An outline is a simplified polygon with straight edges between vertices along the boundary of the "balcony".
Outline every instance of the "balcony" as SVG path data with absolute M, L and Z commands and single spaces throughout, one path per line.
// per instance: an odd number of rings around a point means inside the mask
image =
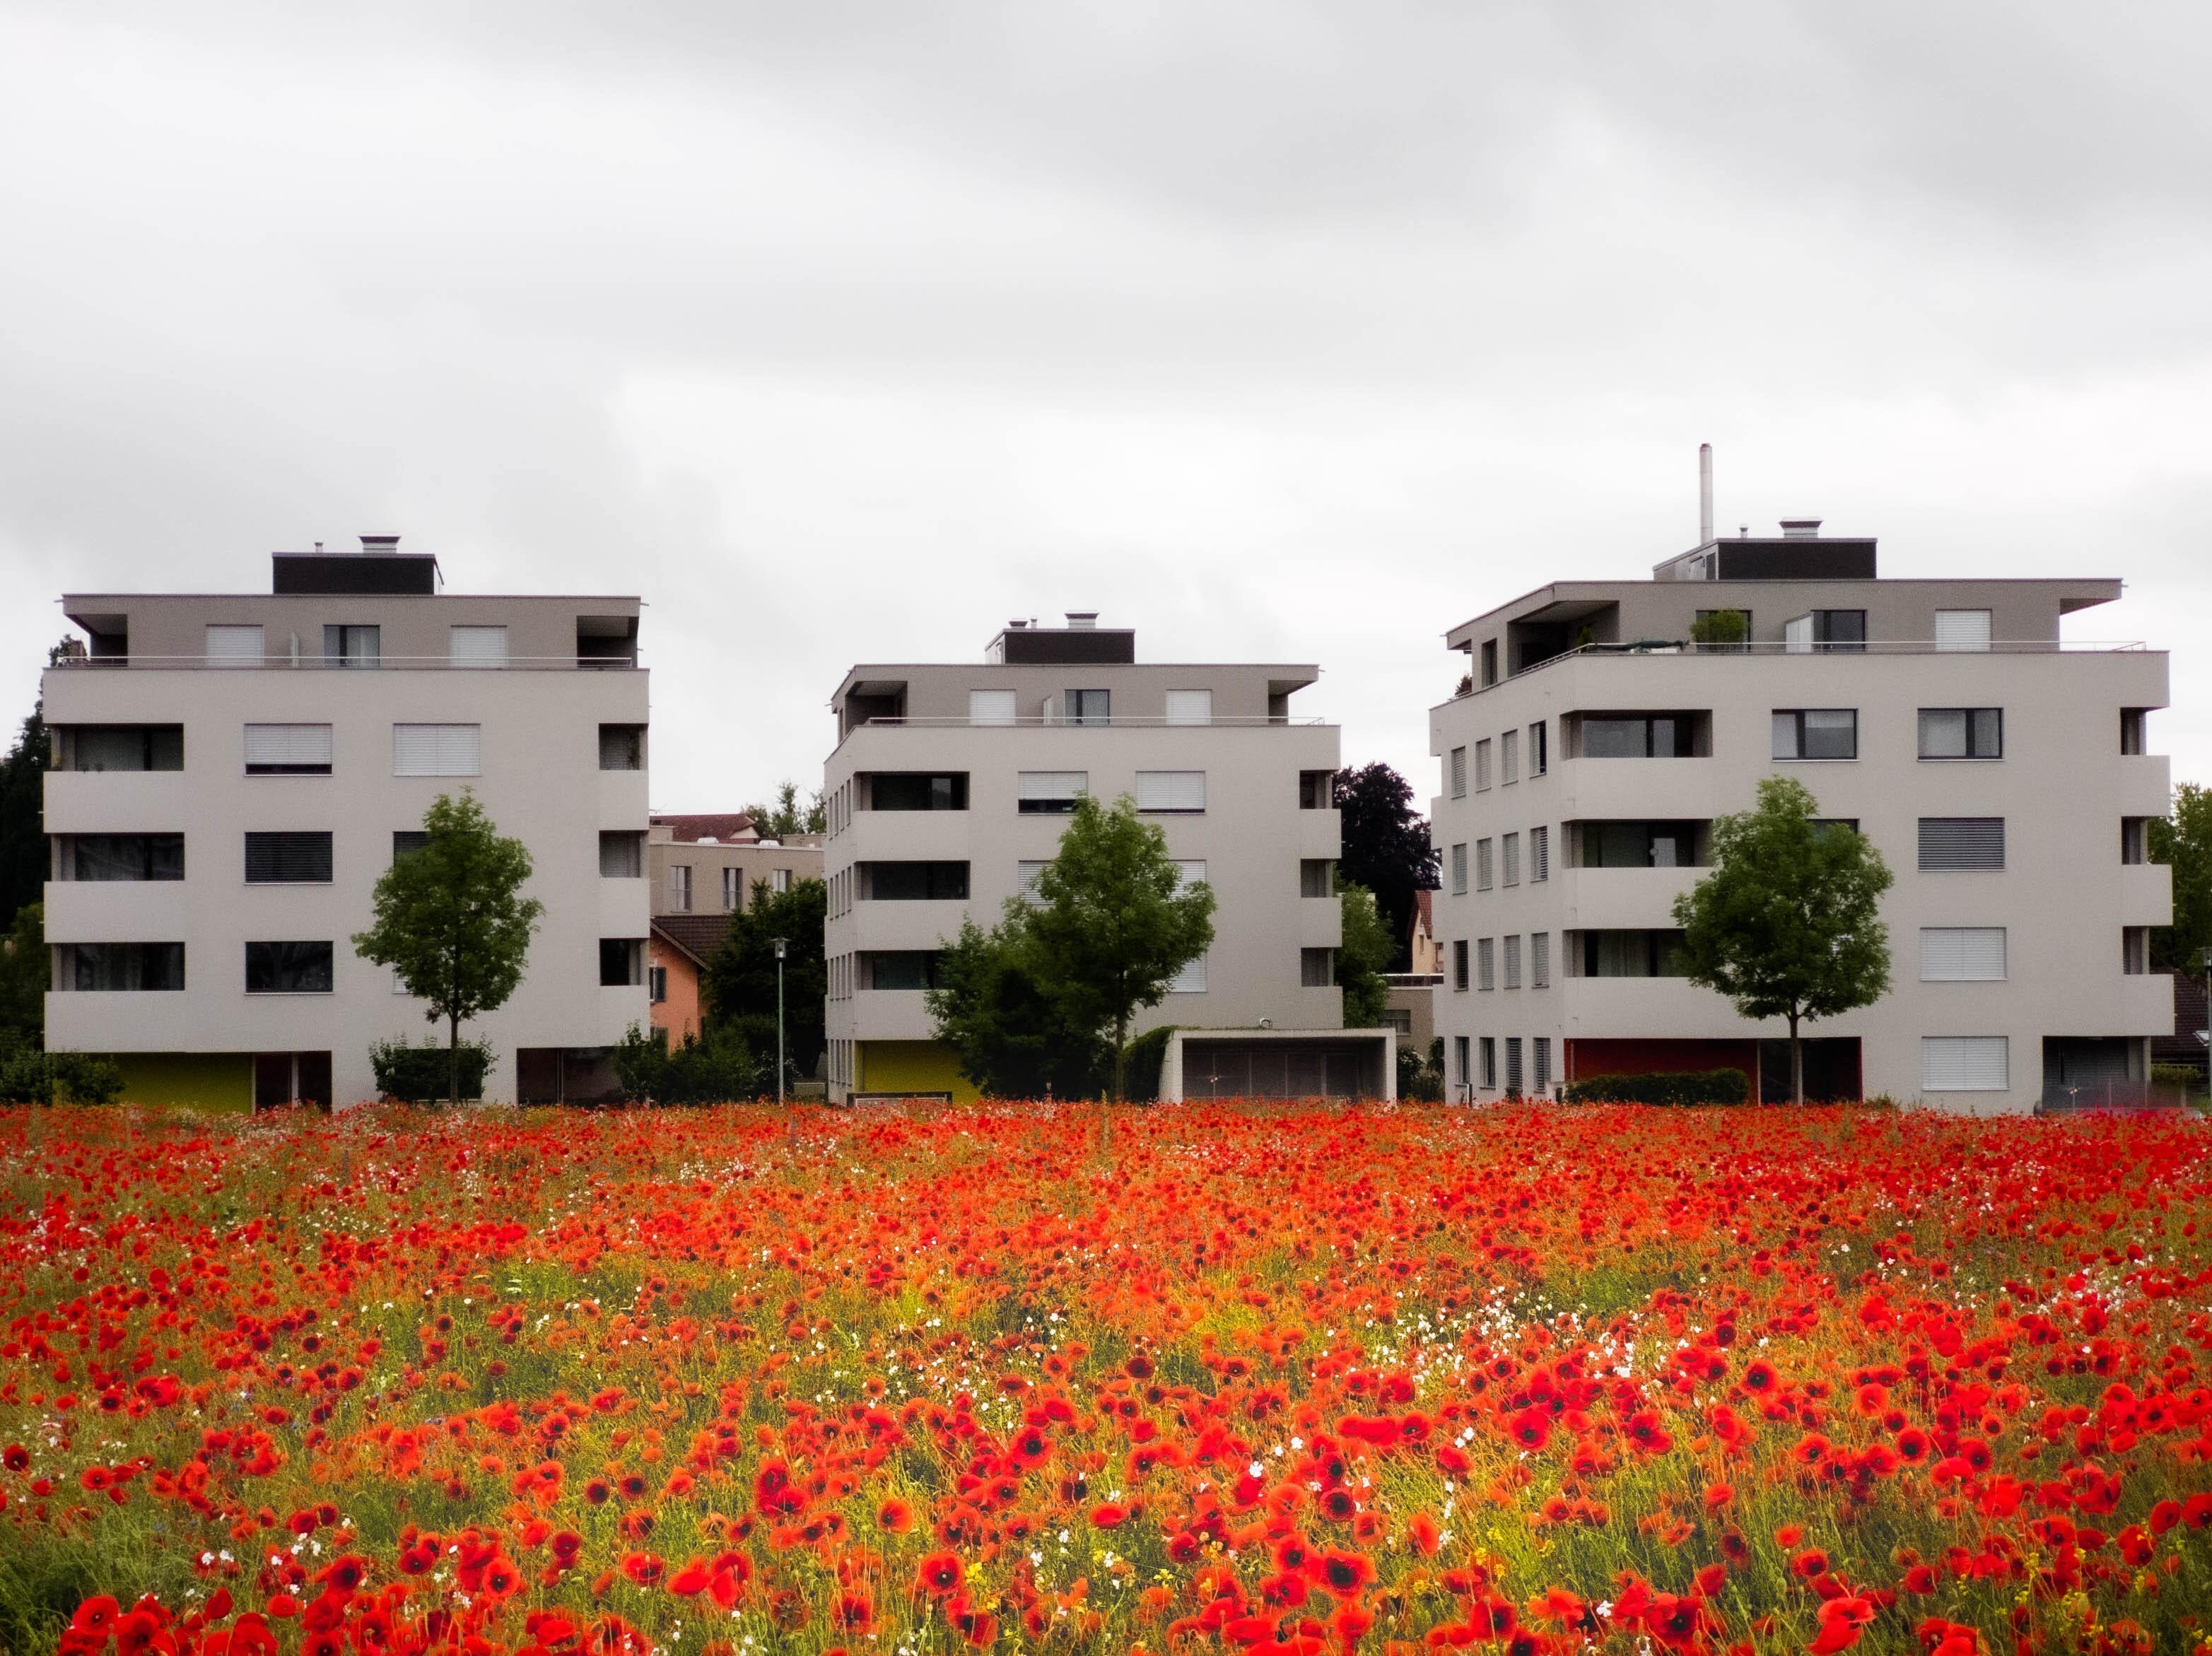
M 2128 925 L 2163 925 L 2172 923 L 2171 870 L 2162 864 L 2122 864 L 2120 870 L 2120 923 Z
M 626 653 L 591 653 L 556 656 L 506 656 L 495 664 L 481 660 L 455 659 L 449 653 L 429 656 L 380 655 L 368 659 L 327 658 L 319 650 L 252 660 L 205 655 L 100 654 L 64 656 L 52 661 L 49 670 L 75 673 L 156 670 L 237 672 L 357 672 L 445 670 L 478 672 L 507 670 L 642 670 L 633 640 Z

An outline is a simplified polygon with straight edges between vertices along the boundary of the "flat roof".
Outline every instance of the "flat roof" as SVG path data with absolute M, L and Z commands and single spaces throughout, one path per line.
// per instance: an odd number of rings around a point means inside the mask
M 835 696 L 846 695 L 856 682 L 913 672 L 981 671 L 986 672 L 1033 672 L 1060 667 L 1113 668 L 1118 670 L 1232 670 L 1267 674 L 1275 680 L 1296 680 L 1291 688 L 1304 688 L 1318 682 L 1322 671 L 1317 664 L 1167 662 L 1113 663 L 973 663 L 941 661 L 923 663 L 876 663 L 854 664 L 841 680 Z

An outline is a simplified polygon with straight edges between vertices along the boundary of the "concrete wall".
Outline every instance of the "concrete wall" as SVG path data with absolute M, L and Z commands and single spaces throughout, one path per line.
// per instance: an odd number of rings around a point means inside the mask
M 714 841 L 683 842 L 654 839 L 647 846 L 652 911 L 656 915 L 675 913 L 712 915 L 741 912 L 750 906 L 755 883 L 771 883 L 775 872 L 784 872 L 793 883 L 823 877 L 823 855 L 821 846 L 778 844 L 727 844 Z M 678 910 L 672 904 L 669 869 L 684 865 L 691 870 L 691 900 L 689 908 Z M 733 907 L 724 903 L 723 870 L 735 869 L 741 885 L 740 901 Z

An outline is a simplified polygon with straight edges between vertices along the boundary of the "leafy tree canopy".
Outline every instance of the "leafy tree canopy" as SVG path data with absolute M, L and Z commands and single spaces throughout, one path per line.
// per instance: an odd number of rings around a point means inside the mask
M 44 1039 L 44 1003 L 50 980 L 49 952 L 43 934 L 43 905 L 32 901 L 17 908 L 6 938 L 0 940 L 0 1047 L 42 1048 Z
M 1337 955 L 1337 981 L 1342 991 L 1343 1021 L 1346 1028 L 1374 1028 L 1382 1023 L 1389 989 L 1384 975 L 1394 958 L 1394 944 L 1373 895 L 1359 885 L 1348 883 L 1340 887 L 1341 940 Z
M 750 804 L 744 809 L 762 838 L 782 840 L 800 834 L 819 834 L 826 831 L 826 807 L 822 795 L 817 790 L 805 806 L 799 805 L 798 785 L 788 779 L 780 785 L 775 805 Z
M 2152 932 L 2153 962 L 2198 975 L 2204 971 L 2203 949 L 2212 946 L 2212 789 L 2186 782 L 2175 789 L 2169 816 L 2148 824 L 2148 854 L 2152 861 L 2168 864 L 2172 870 L 2172 922 Z
M 1073 998 L 1060 994 L 1060 981 L 1039 958 L 1027 914 L 1016 909 L 988 932 L 969 919 L 939 957 L 934 985 L 925 996 L 939 1037 L 953 1049 L 963 1073 L 986 1095 L 1007 1098 L 1085 1097 L 1098 1094 L 1111 1075 L 1113 1056 L 1103 1029 Z
M 1798 1025 L 1869 1004 L 1888 989 L 1891 958 L 1878 901 L 1894 878 L 1870 842 L 1854 830 L 1815 822 L 1816 803 L 1808 789 L 1793 778 L 1773 776 L 1761 780 L 1753 810 L 1717 818 L 1712 827 L 1713 871 L 1674 901 L 1674 918 L 1683 929 L 1688 979 L 1728 995 L 1747 1019 L 1788 1018 L 1794 1097 L 1802 1099 L 1802 1053 Z
M 1392 943 L 1387 969 L 1404 969 L 1409 961 L 1411 921 L 1416 890 L 1434 889 L 1438 885 L 1437 860 L 1426 818 L 1414 810 L 1411 785 L 1389 765 L 1377 761 L 1337 773 L 1333 789 L 1342 834 L 1338 870 L 1341 880 L 1370 891 Z
M 791 1078 L 814 1075 L 826 1046 L 824 1007 L 828 985 L 823 938 L 828 888 L 821 879 L 795 881 L 788 891 L 773 894 L 764 882 L 756 881 L 744 912 L 732 916 L 729 932 L 707 961 L 702 974 L 702 996 L 715 1044 L 738 1039 L 759 1059 L 761 1071 L 773 1091 L 777 1018 L 777 964 L 773 940 L 781 936 L 787 941 L 784 965 L 785 1049 Z
M 43 780 L 50 763 L 50 742 L 42 718 L 42 704 L 36 704 L 21 725 L 15 743 L 0 761 L 0 929 L 10 925 L 22 906 L 40 902 L 48 865 L 48 851 L 43 827 Z M 50 664 L 60 654 L 58 646 L 48 654 Z

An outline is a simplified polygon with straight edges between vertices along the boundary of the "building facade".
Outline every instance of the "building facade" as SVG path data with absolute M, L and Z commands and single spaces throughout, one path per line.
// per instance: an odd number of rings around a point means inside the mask
M 752 906 L 759 893 L 781 894 L 801 882 L 822 878 L 823 854 L 818 834 L 795 835 L 781 840 L 762 839 L 750 816 L 741 813 L 653 815 L 647 850 L 653 921 L 648 946 L 647 981 L 653 1026 L 677 1043 L 702 1028 L 701 978 L 706 961 L 721 944 L 733 918 Z
M 1886 1096 L 1972 1111 L 2025 1110 L 2043 1099 L 2141 1089 L 2151 1039 L 2172 1025 L 2167 984 L 2148 972 L 2148 932 L 2169 918 L 2168 871 L 2145 859 L 2144 825 L 2167 808 L 2167 761 L 2147 750 L 2147 715 L 2167 701 L 2167 658 L 2159 651 L 2061 640 L 2061 618 L 2118 597 L 2118 580 L 1878 579 L 1874 540 L 1826 537 L 1801 520 L 1777 537 L 1711 541 L 1658 567 L 1651 581 L 1553 583 L 1453 629 L 1447 643 L 1470 658 L 1460 695 L 1431 710 L 1431 746 L 1442 773 L 1431 817 L 1444 879 L 1433 903 L 1443 979 L 1434 997 L 1452 1097 L 1489 1101 L 1599 1074 L 1739 1066 L 1765 1097 L 1789 1096 L 1785 1024 L 1747 1022 L 1722 996 L 1682 980 L 1670 907 L 1710 863 L 1711 820 L 1752 806 L 1761 778 L 1789 773 L 1811 789 L 1823 816 L 1865 834 L 1896 876 L 1881 904 L 1893 957 L 1891 991 L 1869 1008 L 1806 1027 L 1808 1096 Z
M 1085 793 L 1109 802 L 1126 793 L 1162 828 L 1188 879 L 1206 881 L 1217 896 L 1214 946 L 1139 1024 L 1340 1033 L 1342 1001 L 1334 977 L 1340 923 L 1332 872 L 1340 841 L 1331 786 L 1340 753 L 1336 727 L 1291 717 L 1291 697 L 1319 676 L 1313 665 L 1138 664 L 1133 632 L 1097 627 L 1095 616 L 1074 614 L 1064 628 L 1011 624 L 975 664 L 866 664 L 852 668 L 834 695 L 838 743 L 826 763 L 830 1082 L 832 1098 L 888 1093 L 975 1095 L 933 1034 L 924 1001 L 937 952 L 969 917 L 988 927 L 1054 854 L 1066 815 Z M 1358 1059 L 1271 1038 L 1266 1049 L 1212 1042 L 1196 1071 L 1224 1092 L 1372 1090 Z
M 46 674 L 42 695 L 54 754 L 44 798 L 52 867 L 44 901 L 53 966 L 46 1026 L 52 1046 L 116 1055 L 132 1100 L 251 1107 L 301 1101 L 332 1107 L 375 1096 L 368 1048 L 383 1039 L 441 1037 L 387 970 L 356 955 L 349 939 L 370 924 L 372 890 L 438 794 L 472 791 L 501 831 L 524 840 L 534 861 L 526 890 L 546 907 L 522 983 L 506 1004 L 467 1026 L 494 1048 L 486 1097 L 547 1101 L 603 1096 L 611 1084 L 605 1050 L 646 1017 L 647 679 L 637 656 L 636 597 L 447 596 L 433 557 L 397 550 L 396 537 L 365 537 L 362 554 L 277 554 L 267 595 L 71 594 L 63 606 L 86 638 Z

